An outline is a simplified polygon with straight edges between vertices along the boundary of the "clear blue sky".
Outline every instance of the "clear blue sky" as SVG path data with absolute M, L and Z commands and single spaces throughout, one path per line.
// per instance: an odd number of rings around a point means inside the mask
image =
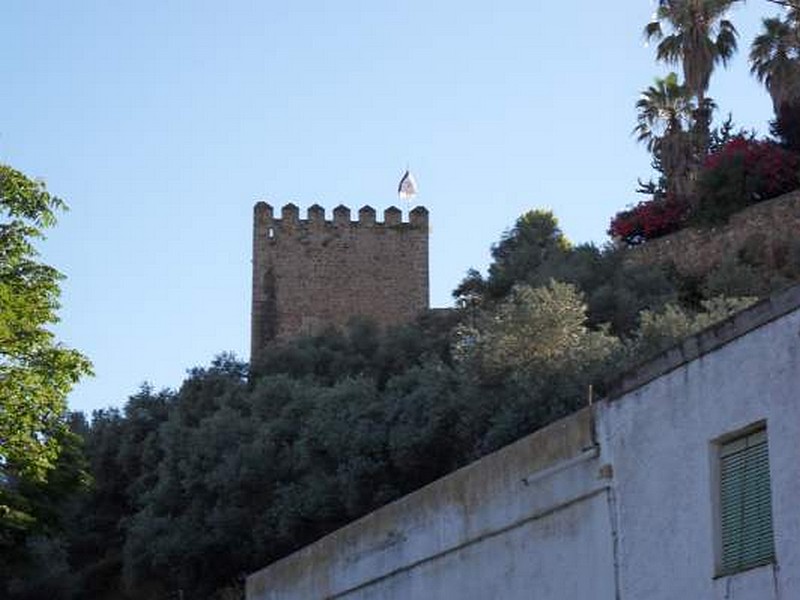
M 72 408 L 86 410 L 123 403 L 146 379 L 158 387 L 178 387 L 187 368 L 208 363 L 217 352 L 232 351 L 247 359 L 249 344 L 251 216 L 253 202 L 313 204 L 386 207 L 396 202 L 395 185 L 408 162 L 420 183 L 419 201 L 431 209 L 431 299 L 434 306 L 451 305 L 450 293 L 469 267 L 486 268 L 490 246 L 522 212 L 539 206 L 554 210 L 570 240 L 604 243 L 609 217 L 635 200 L 636 178 L 650 176 L 648 154 L 631 136 L 638 93 L 667 69 L 656 64 L 640 33 L 655 8 L 650 0 L 548 2 L 537 0 L 383 2 L 379 1 L 71 1 L 5 0 L 0 23 L 0 160 L 48 183 L 72 207 L 41 248 L 44 258 L 66 273 L 59 337 L 92 358 L 98 376 L 80 385 L 69 399 Z M 767 95 L 749 75 L 745 54 L 763 16 L 777 12 L 766 0 L 751 0 L 731 15 L 741 32 L 741 50 L 728 71 L 714 75 L 711 92 L 723 114 L 732 111 L 737 123 L 765 132 L 771 109 Z

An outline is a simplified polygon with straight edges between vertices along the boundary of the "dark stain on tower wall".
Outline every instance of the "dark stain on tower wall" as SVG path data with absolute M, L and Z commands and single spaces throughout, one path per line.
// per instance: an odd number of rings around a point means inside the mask
M 251 362 L 258 363 L 261 352 L 270 341 L 287 339 L 298 335 L 314 333 L 329 325 L 341 327 L 355 316 L 367 317 L 384 326 L 408 322 L 429 308 L 428 241 L 428 211 L 422 206 L 410 211 L 408 222 L 403 222 L 401 211 L 393 206 L 385 210 L 383 222 L 377 222 L 374 208 L 366 206 L 359 210 L 357 222 L 351 220 L 350 209 L 341 205 L 333 210 L 333 220 L 326 220 L 324 208 L 316 204 L 308 208 L 308 219 L 300 220 L 298 206 L 288 204 L 282 208 L 280 218 L 275 218 L 272 207 L 263 201 L 254 206 L 252 311 L 251 320 Z

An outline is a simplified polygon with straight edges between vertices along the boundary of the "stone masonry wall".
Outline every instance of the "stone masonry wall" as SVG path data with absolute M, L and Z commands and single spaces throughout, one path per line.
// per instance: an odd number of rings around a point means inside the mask
M 357 221 L 351 221 L 350 210 L 342 205 L 333 210 L 333 220 L 326 220 L 324 207 L 314 205 L 308 209 L 308 219 L 300 220 L 298 206 L 288 204 L 282 208 L 280 218 L 275 218 L 272 207 L 263 201 L 254 206 L 253 269 L 251 359 L 256 362 L 262 349 L 272 340 L 281 340 L 318 331 L 326 326 L 344 326 L 354 316 L 365 316 L 384 326 L 410 321 L 429 307 L 428 254 L 428 211 L 422 206 L 410 211 L 409 222 L 402 222 L 402 212 L 393 206 L 385 210 L 383 222 L 376 222 L 375 210 L 368 206 L 360 208 Z
M 766 264 L 779 266 L 788 241 L 800 240 L 800 191 L 795 191 L 783 196 L 754 205 L 732 216 L 728 224 L 708 229 L 688 228 L 630 249 L 628 259 L 639 264 L 666 264 L 673 263 L 681 274 L 700 276 L 706 274 L 727 257 L 735 257 L 746 245 L 755 243 L 763 254 Z

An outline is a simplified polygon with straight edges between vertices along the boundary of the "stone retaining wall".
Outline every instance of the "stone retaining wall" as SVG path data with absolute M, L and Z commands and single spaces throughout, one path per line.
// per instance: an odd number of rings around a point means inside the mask
M 674 264 L 682 275 L 704 276 L 727 257 L 734 257 L 749 250 L 757 253 L 766 266 L 780 266 L 786 258 L 787 242 L 800 241 L 800 189 L 780 197 L 754 205 L 734 215 L 727 224 L 707 229 L 688 228 L 630 249 L 629 260 L 639 264 Z

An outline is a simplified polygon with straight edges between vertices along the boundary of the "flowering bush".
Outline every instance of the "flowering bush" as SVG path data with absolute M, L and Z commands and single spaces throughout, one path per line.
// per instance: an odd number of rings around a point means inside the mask
M 800 157 L 772 142 L 755 140 L 742 137 L 735 137 L 724 145 L 720 150 L 708 156 L 704 162 L 699 175 L 697 191 L 698 202 L 693 220 L 699 223 L 711 224 L 725 221 L 727 217 L 748 205 L 779 196 L 800 187 Z
M 732 214 L 749 205 L 785 194 L 800 187 L 800 156 L 773 142 L 738 136 L 729 140 L 718 150 L 706 158 L 700 168 L 693 205 L 674 196 L 658 197 L 640 203 L 631 209 L 618 213 L 612 220 L 608 233 L 613 237 L 632 245 L 669 234 L 689 224 L 711 225 L 723 222 Z
M 663 236 L 680 229 L 688 217 L 689 211 L 688 203 L 673 196 L 668 196 L 664 198 L 654 198 L 650 200 L 641 202 L 631 209 L 620 212 L 613 218 L 608 232 L 613 238 L 620 239 L 629 245 L 636 245 L 648 240 Z

